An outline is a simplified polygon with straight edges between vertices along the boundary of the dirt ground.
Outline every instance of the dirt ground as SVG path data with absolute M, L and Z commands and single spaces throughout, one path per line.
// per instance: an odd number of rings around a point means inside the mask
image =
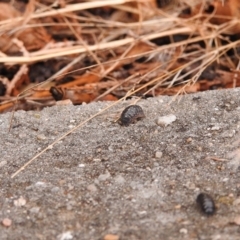
M 240 235 L 240 116 L 240 88 L 239 89 L 212 91 L 183 96 L 173 101 L 172 97 L 161 97 L 141 100 L 137 103 L 143 108 L 146 118 L 128 127 L 123 127 L 114 121 L 124 108 L 134 101 L 127 101 L 117 105 L 92 120 L 62 140 L 38 158 L 12 180 L 11 175 L 35 155 L 63 134 L 75 126 L 111 103 L 107 102 L 99 102 L 78 106 L 55 106 L 39 112 L 33 111 L 28 112 L 20 111 L 15 113 L 12 131 L 8 133 L 10 114 L 0 115 L 0 154 L 1 207 L 0 216 L 0 227 L 1 239 L 55 239 L 66 240 L 70 239 L 93 240 L 107 239 L 106 234 L 114 234 L 116 239 L 126 240 L 187 239 L 236 240 Z M 209 193 L 213 198 L 217 207 L 216 213 L 210 217 L 205 216 L 196 205 L 196 197 L 201 192 Z M 170 114 L 176 115 L 176 121 L 164 127 L 157 124 L 157 118 Z

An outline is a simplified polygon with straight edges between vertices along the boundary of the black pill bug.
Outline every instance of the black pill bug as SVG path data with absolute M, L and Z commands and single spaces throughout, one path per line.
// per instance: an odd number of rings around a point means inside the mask
M 118 121 L 119 124 L 123 126 L 129 126 L 131 124 L 135 123 L 141 119 L 146 117 L 145 116 L 145 115 L 142 108 L 138 105 L 131 105 L 124 109 Z
M 213 215 L 215 213 L 216 209 L 215 204 L 213 198 L 209 195 L 205 193 L 200 193 L 197 197 L 196 201 L 201 209 L 203 213 L 205 213 L 207 215 Z
M 157 0 L 156 2 L 158 7 L 160 8 L 164 8 L 164 7 L 176 4 L 177 1 L 175 0 Z
M 62 89 L 54 87 L 51 87 L 50 90 L 49 90 L 55 100 L 58 101 L 62 100 L 64 96 L 64 93 Z

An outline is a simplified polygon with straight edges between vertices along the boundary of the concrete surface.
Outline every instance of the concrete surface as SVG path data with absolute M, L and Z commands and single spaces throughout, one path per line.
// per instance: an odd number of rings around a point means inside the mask
M 111 103 L 100 102 L 79 106 L 58 106 L 47 108 L 40 112 L 16 111 L 12 131 L 8 133 L 10 114 L 0 115 L 0 178 L 1 184 L 0 239 L 70 239 L 93 240 L 103 239 L 140 240 L 173 239 L 194 239 L 231 240 L 240 239 L 240 117 L 240 89 L 205 92 L 184 96 L 169 104 L 173 99 L 168 96 L 142 100 L 138 103 L 144 110 L 146 118 L 128 127 L 123 127 L 114 122 L 123 109 L 131 103 L 131 101 L 121 103 L 85 124 L 84 126 L 68 136 L 38 158 L 12 180 L 11 175 L 36 154 L 70 129 Z M 217 206 L 217 213 L 211 217 L 205 216 L 196 205 L 196 197 L 201 192 L 206 192 L 213 197 Z M 175 115 L 177 120 L 164 127 L 156 124 L 158 118 L 171 114 Z M 116 236 L 105 236 L 110 233 Z

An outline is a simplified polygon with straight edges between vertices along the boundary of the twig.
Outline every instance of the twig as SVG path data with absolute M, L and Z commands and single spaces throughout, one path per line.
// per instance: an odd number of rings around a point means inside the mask
M 225 159 L 212 156 L 208 156 L 210 157 L 206 157 L 205 160 L 212 160 L 222 162 L 226 162 L 230 160 Z

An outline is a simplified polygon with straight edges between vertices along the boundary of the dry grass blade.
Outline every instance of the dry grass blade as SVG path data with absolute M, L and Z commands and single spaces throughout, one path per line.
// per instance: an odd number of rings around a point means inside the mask
M 217 157 L 210 156 L 205 158 L 207 160 L 211 160 L 219 162 L 227 162 L 230 160 L 226 159 L 225 159 Z
M 65 8 L 60 9 L 56 10 L 52 10 L 44 12 L 36 13 L 32 14 L 30 17 L 30 19 L 37 19 L 47 17 L 58 14 L 63 14 L 65 13 L 77 11 L 89 9 L 98 7 L 102 7 L 112 5 L 117 5 L 122 4 L 133 1 L 131 0 L 106 0 L 102 1 L 95 1 L 83 3 L 74 4 L 70 5 L 66 5 Z M 21 21 L 25 19 L 23 17 L 19 17 L 11 20 L 0 21 L 0 25 L 4 26 L 5 25 L 13 23 L 11 22 Z
M 66 56 L 74 54 L 86 53 L 87 51 L 86 47 L 78 46 L 72 46 L 74 47 L 61 48 L 61 52 L 57 49 L 48 50 L 46 54 L 42 52 L 38 53 L 38 52 L 34 53 L 34 52 L 29 54 L 29 57 L 2 57 L 0 58 L 0 62 L 5 63 L 13 64 L 24 63 L 28 63 L 37 61 L 46 60 L 52 58 L 54 58 Z M 96 51 L 115 48 L 119 47 L 136 42 L 136 39 L 129 37 L 131 38 L 127 38 L 106 43 L 100 43 L 92 46 L 88 46 L 88 52 L 89 51 Z M 185 34 L 190 33 L 195 30 L 193 29 L 188 27 L 185 27 L 174 30 L 171 30 L 160 33 L 155 33 L 143 36 L 138 40 L 140 40 L 144 41 L 149 40 L 174 34 Z M 214 36 L 209 36 L 206 38 L 210 38 Z M 197 39 L 196 40 L 196 41 L 200 39 L 203 39 L 201 38 Z

